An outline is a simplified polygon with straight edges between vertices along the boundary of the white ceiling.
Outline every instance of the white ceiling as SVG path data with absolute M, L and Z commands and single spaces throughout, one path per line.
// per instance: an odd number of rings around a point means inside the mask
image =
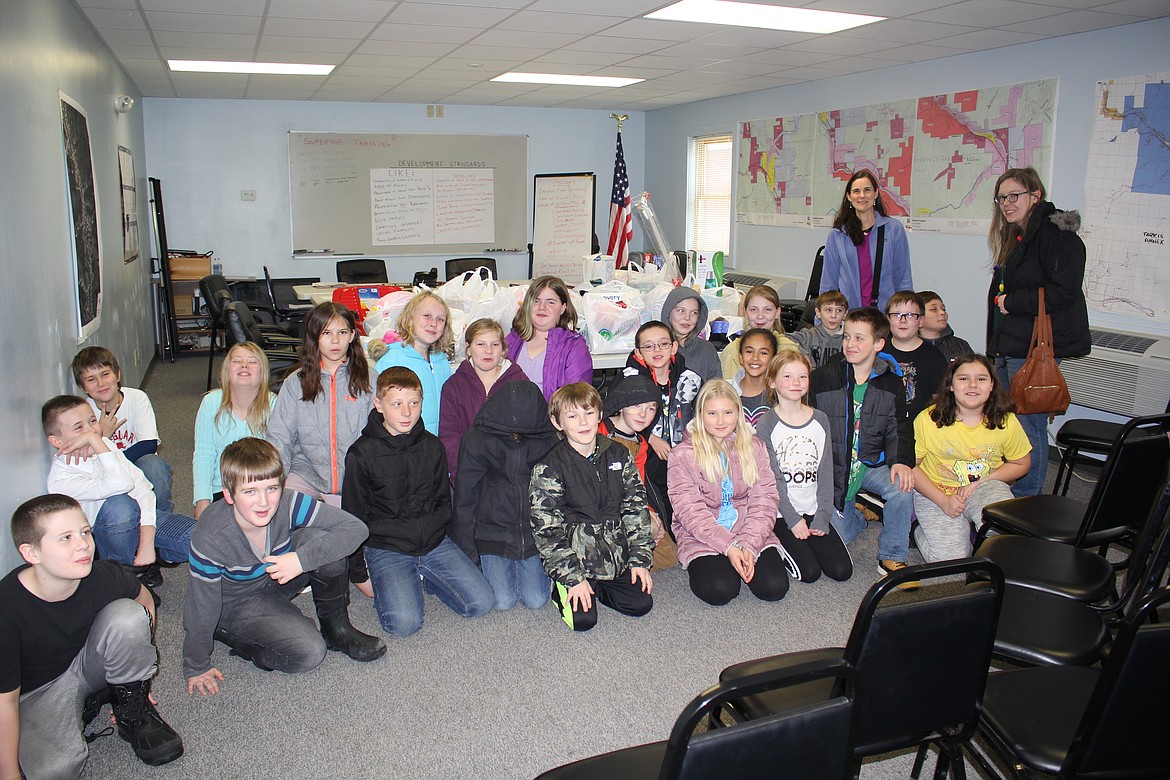
M 1078 33 L 1170 15 L 1168 0 L 774 0 L 770 3 L 887 16 L 888 20 L 825 36 L 640 18 L 673 0 L 75 0 L 145 96 L 152 97 L 276 99 L 592 108 L 639 111 Z M 337 66 L 329 77 L 171 73 L 166 58 L 323 63 Z M 620 89 L 492 83 L 489 79 L 508 70 L 639 77 L 647 81 Z

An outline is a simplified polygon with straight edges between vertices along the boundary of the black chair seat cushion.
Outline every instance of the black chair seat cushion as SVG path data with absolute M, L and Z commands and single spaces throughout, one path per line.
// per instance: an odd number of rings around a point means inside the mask
M 994 734 L 1030 770 L 1056 775 L 1062 765 L 1100 675 L 1099 668 L 1076 666 L 1014 670 L 992 673 L 988 678 L 984 695 L 982 716 L 984 728 Z
M 1110 636 L 1103 619 L 1089 606 L 1069 599 L 1014 585 L 1007 585 L 1005 590 L 995 642 L 995 654 L 1024 664 L 1040 666 L 1090 665 L 1099 660 L 1103 646 Z
M 993 528 L 1005 533 L 1023 535 L 1068 544 L 1075 542 L 1087 508 L 1086 504 L 1066 497 L 1046 494 L 1011 499 L 990 504 L 984 507 L 982 520 Z M 1127 525 L 1122 521 L 1118 526 L 1094 532 L 1085 540 L 1085 544 L 1094 545 L 1122 537 L 1127 531 Z
M 1001 567 L 1007 583 L 1037 590 L 1087 603 L 1102 601 L 1114 593 L 1116 581 L 1116 573 L 1113 566 L 1101 555 L 1078 547 L 1025 536 L 999 535 L 988 539 L 975 554 L 989 559 Z
M 538 776 L 537 780 L 656 780 L 659 776 L 667 745 L 667 741 L 662 741 L 616 751 L 584 759 L 549 770 Z
M 1118 423 L 1087 419 L 1074 419 L 1063 424 L 1056 435 L 1058 445 L 1101 454 L 1108 453 L 1121 430 L 1123 426 Z

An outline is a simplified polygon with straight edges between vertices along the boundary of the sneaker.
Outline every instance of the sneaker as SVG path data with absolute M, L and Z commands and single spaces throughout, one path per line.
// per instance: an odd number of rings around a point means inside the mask
M 899 571 L 908 568 L 909 564 L 903 561 L 899 561 L 884 559 L 879 560 L 879 575 L 882 577 Z M 916 589 L 921 585 L 920 581 L 914 580 L 909 580 L 898 585 L 897 588 L 905 590 Z

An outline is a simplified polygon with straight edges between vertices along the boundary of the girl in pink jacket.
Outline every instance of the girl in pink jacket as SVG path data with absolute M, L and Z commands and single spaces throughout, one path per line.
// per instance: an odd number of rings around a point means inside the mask
M 668 463 L 668 489 L 674 507 L 673 528 L 677 541 L 679 562 L 688 573 L 691 590 L 702 600 L 718 607 L 737 597 L 743 582 L 762 601 L 779 601 L 788 591 L 788 578 L 774 530 L 779 500 L 776 484 L 764 443 L 758 439 L 744 420 L 739 394 L 727 381 L 715 379 L 704 384 L 696 399 L 696 413 L 681 443 L 671 451 Z

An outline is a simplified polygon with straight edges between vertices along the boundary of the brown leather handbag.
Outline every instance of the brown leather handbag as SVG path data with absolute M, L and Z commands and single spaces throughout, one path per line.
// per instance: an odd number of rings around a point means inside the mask
M 1046 310 L 1044 288 L 1039 288 L 1038 293 L 1038 312 L 1035 319 L 1028 355 L 1023 365 L 1011 380 L 1010 393 L 1019 414 L 1063 414 L 1071 403 L 1067 385 L 1054 356 L 1051 318 Z

